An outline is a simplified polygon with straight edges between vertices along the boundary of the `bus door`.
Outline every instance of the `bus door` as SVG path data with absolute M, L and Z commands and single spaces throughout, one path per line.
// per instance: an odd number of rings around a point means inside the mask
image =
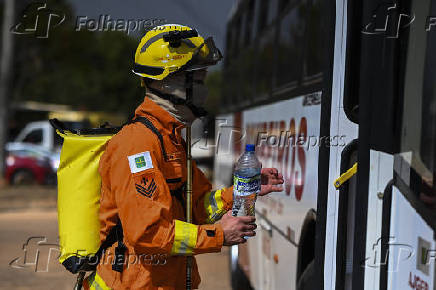
M 400 134 L 398 140 L 398 151 L 394 158 L 394 179 L 390 198 L 386 199 L 387 205 L 383 208 L 391 208 L 384 212 L 384 235 L 390 238 L 384 242 L 384 253 L 387 258 L 386 265 L 381 267 L 380 280 L 380 289 L 435 289 L 435 263 L 434 254 L 436 250 L 435 236 L 436 224 L 436 187 L 434 179 L 436 175 L 436 29 L 431 29 L 430 19 L 436 19 L 436 0 L 411 1 L 409 13 L 414 15 L 416 23 L 409 28 L 407 41 L 403 44 L 401 61 L 403 82 L 403 87 L 399 113 Z
M 367 0 L 359 4 L 355 11 L 361 11 L 352 18 L 360 24 L 356 33 L 353 56 L 358 68 L 351 80 L 354 84 L 355 92 L 359 97 L 359 125 L 358 166 L 356 186 L 356 205 L 354 215 L 354 235 L 351 286 L 352 290 L 369 289 L 434 289 L 435 279 L 434 254 L 436 247 L 434 238 L 436 225 L 436 150 L 436 25 L 431 24 L 436 20 L 436 0 L 420 0 L 387 2 L 379 0 Z M 379 220 L 380 232 L 370 222 L 370 217 L 380 213 L 371 203 L 371 198 L 377 195 L 381 199 L 383 210 Z M 378 176 L 384 180 L 386 187 L 384 191 L 374 193 L 372 185 L 376 176 L 371 173 L 374 168 L 379 168 Z M 372 158 L 374 152 L 391 156 L 393 160 L 393 167 L 383 165 L 380 159 Z M 370 270 L 367 260 L 375 255 L 376 259 Z M 372 280 L 367 277 L 375 268 L 379 272 Z M 386 183 L 387 171 L 392 175 L 392 182 Z M 367 247 L 372 243 L 374 247 Z
M 356 177 L 354 174 L 350 179 L 339 188 L 338 222 L 337 231 L 336 258 L 336 290 L 351 289 L 353 257 L 353 251 L 355 224 L 355 220 L 356 188 Z M 358 141 L 354 140 L 346 146 L 342 152 L 341 157 L 341 174 L 345 173 L 357 163 L 357 155 Z
M 393 179 L 381 194 L 383 202 L 382 227 L 377 240 L 381 248 L 375 267 L 380 271 L 378 289 L 434 289 L 435 277 L 434 253 L 436 249 L 435 241 L 436 217 L 436 187 L 435 182 L 436 170 L 436 28 L 432 24 L 436 18 L 436 0 L 397 1 L 390 3 L 378 0 L 369 0 L 361 3 L 361 29 L 358 40 L 360 50 L 357 55 L 359 67 L 355 81 L 359 98 L 359 138 L 357 184 L 357 196 L 360 206 L 355 208 L 354 221 L 355 225 L 353 252 L 353 266 L 352 289 L 375 289 L 365 277 L 370 271 L 364 261 L 375 253 L 364 245 L 369 237 L 376 237 L 374 228 L 368 223 L 369 217 L 378 213 L 369 203 L 372 195 L 370 169 L 375 167 L 384 168 L 379 161 L 370 158 L 373 151 L 382 152 L 393 156 Z

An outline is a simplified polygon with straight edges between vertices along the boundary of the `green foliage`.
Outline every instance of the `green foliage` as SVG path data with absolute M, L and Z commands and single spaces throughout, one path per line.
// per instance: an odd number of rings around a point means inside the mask
M 17 101 L 29 100 L 71 105 L 75 108 L 80 109 L 119 112 L 126 114 L 130 114 L 143 99 L 143 91 L 140 87 L 138 77 L 131 72 L 134 60 L 134 54 L 138 40 L 128 36 L 121 32 L 104 32 L 74 31 L 75 19 L 71 10 L 66 4 L 59 1 L 53 1 L 48 7 L 67 13 L 67 21 L 59 26 L 51 29 L 48 39 L 39 39 L 31 35 L 15 35 L 14 77 L 12 87 L 13 99 Z

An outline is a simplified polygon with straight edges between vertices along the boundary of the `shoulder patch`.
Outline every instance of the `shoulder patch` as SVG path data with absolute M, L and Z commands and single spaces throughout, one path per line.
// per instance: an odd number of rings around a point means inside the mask
M 139 153 L 134 155 L 128 156 L 129 165 L 130 167 L 131 173 L 135 173 L 143 171 L 152 168 L 154 168 L 153 165 L 149 150 L 145 152 Z

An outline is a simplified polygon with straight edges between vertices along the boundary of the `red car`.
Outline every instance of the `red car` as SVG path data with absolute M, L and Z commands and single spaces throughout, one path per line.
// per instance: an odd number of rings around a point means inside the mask
M 22 150 L 16 151 L 9 151 L 6 160 L 6 172 L 5 177 L 9 184 L 13 185 L 38 184 L 52 184 L 55 177 L 55 173 L 54 173 L 50 163 L 49 159 L 36 156 L 32 156 L 29 152 Z

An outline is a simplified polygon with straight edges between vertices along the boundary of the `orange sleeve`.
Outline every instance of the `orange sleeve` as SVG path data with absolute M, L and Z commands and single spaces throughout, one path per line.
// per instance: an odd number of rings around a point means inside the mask
M 193 162 L 193 184 L 194 218 L 197 222 L 202 223 L 212 224 L 219 220 L 226 212 L 232 209 L 233 199 L 233 186 L 217 190 L 211 190 L 212 186 L 201 170 L 197 167 L 195 162 Z

